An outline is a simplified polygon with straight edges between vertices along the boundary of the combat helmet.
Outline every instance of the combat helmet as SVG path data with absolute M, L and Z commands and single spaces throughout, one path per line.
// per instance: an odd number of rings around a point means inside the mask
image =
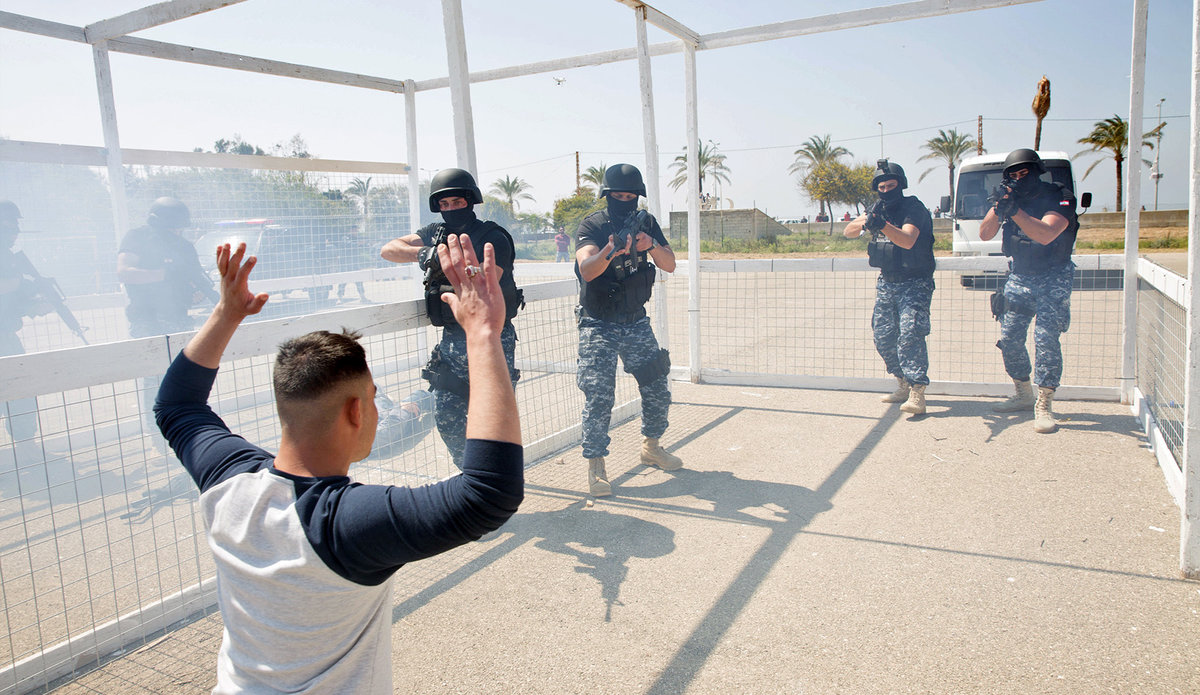
M 168 196 L 156 198 L 149 207 L 148 224 L 155 229 L 179 230 L 188 227 L 191 223 L 189 209 L 184 203 L 176 198 Z
M 872 180 L 872 190 L 877 190 L 880 183 L 890 178 L 897 178 L 900 190 L 907 188 L 907 181 L 905 173 L 902 167 L 896 163 L 883 161 L 883 167 L 877 167 L 875 174 Z
M 612 191 L 634 193 L 640 196 L 646 197 L 646 188 L 641 173 L 635 166 L 625 163 L 610 166 L 605 172 L 599 193 L 599 197 L 603 197 Z
M 438 200 L 448 196 L 460 196 L 467 200 L 468 204 L 480 204 L 484 201 L 482 194 L 473 176 L 464 169 L 454 168 L 440 170 L 432 179 L 430 185 L 429 205 L 431 212 L 439 213 Z
M 1009 153 L 1004 161 L 1003 168 L 1003 174 L 1007 177 L 1012 170 L 1025 166 L 1029 167 L 1030 171 L 1036 175 L 1040 175 L 1045 172 L 1045 168 L 1040 157 L 1034 150 L 1027 148 L 1020 148 Z

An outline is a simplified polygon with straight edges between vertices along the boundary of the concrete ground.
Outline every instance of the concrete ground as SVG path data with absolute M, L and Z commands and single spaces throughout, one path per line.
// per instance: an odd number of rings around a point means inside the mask
M 522 511 L 502 529 L 479 542 L 401 570 L 396 577 L 393 640 L 395 692 L 453 693 L 1200 693 L 1200 584 L 1179 578 L 1179 513 L 1127 407 L 1115 403 L 1059 402 L 1061 429 L 1052 435 L 1034 434 L 1030 415 L 992 415 L 988 399 L 933 396 L 927 415 L 911 418 L 867 393 L 677 384 L 666 445 L 685 460 L 686 469 L 669 473 L 638 464 L 638 421 L 616 427 L 608 470 L 617 488 L 614 497 L 589 500 L 578 447 L 530 468 Z M 217 613 L 197 620 L 54 691 L 64 693 L 205 693 L 211 689 L 222 624 Z

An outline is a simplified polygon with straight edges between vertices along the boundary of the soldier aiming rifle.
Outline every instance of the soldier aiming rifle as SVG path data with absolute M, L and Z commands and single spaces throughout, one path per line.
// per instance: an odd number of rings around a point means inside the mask
M 2 355 L 20 354 L 24 351 L 16 335 L 22 325 L 22 317 L 36 317 L 55 311 L 71 331 L 87 344 L 83 328 L 65 303 L 65 298 L 55 279 L 41 275 L 23 251 L 11 251 L 20 232 L 18 221 L 21 217 L 19 210 L 12 201 L 0 201 L 0 232 L 3 256 L 0 260 L 0 308 L 4 347 L 0 351 Z

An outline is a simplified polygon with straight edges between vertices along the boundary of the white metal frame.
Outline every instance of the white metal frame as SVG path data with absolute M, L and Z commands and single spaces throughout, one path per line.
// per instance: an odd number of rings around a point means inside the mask
M 414 162 L 416 141 L 414 91 L 451 88 L 458 165 L 476 172 L 470 83 L 638 59 L 648 186 L 658 189 L 657 159 L 650 57 L 683 51 L 685 58 L 690 200 L 698 202 L 698 173 L 694 171 L 697 127 L 695 51 L 1035 2 L 1041 0 L 921 0 L 699 35 L 684 24 L 638 0 L 616 0 L 634 10 L 636 47 L 470 73 L 467 64 L 467 42 L 463 28 L 461 0 L 442 0 L 449 77 L 420 81 L 379 78 L 133 38 L 126 34 L 229 5 L 241 0 L 169 0 L 80 28 L 0 11 L 0 27 L 92 44 L 109 174 L 115 183 L 121 180 L 123 162 L 108 57 L 112 51 L 368 88 L 405 94 L 409 156 Z M 1200 578 L 1200 447 L 1190 446 L 1200 426 L 1200 401 L 1195 393 L 1200 383 L 1200 322 L 1193 321 L 1200 306 L 1200 288 L 1189 287 L 1188 312 L 1188 362 L 1183 471 L 1185 492 L 1181 518 L 1181 571 L 1187 576 Z M 1128 162 L 1125 314 L 1122 395 L 1127 402 L 1133 398 L 1132 380 L 1135 355 L 1136 305 L 1134 277 L 1140 204 L 1140 152 L 1131 152 Z M 1195 126 L 1200 114 L 1200 0 L 1193 0 L 1193 51 L 1189 202 L 1189 238 L 1195 240 L 1200 212 L 1200 137 Z M 1142 123 L 1146 22 L 1149 0 L 1133 0 L 1129 127 Z M 699 310 L 698 277 L 690 280 L 689 315 L 690 379 L 697 380 L 703 367 L 697 326 Z M 118 233 L 128 227 L 123 187 L 114 184 L 114 220 Z M 646 38 L 645 23 L 650 22 L 679 38 L 674 41 L 651 45 Z M 699 249 L 698 210 L 689 202 L 689 248 Z M 410 168 L 410 205 L 419 183 L 417 168 Z M 1189 244 L 1189 269 L 1197 268 L 1198 243 Z M 656 189 L 649 198 L 652 211 L 657 211 L 658 197 Z M 1129 141 L 1141 142 L 1134 131 Z

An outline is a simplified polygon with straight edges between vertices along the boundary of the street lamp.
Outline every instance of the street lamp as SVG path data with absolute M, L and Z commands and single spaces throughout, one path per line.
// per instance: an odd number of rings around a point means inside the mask
M 880 153 L 879 158 L 883 159 L 884 155 L 883 154 L 884 149 L 883 146 L 883 140 L 884 136 L 883 125 L 881 121 L 876 123 L 880 128 Z
M 1151 176 L 1155 184 L 1155 199 L 1154 208 L 1157 212 L 1159 208 L 1158 198 L 1159 188 L 1159 182 L 1162 177 L 1159 167 L 1159 158 L 1161 150 L 1162 128 L 1163 121 L 1161 115 L 1162 105 L 1166 98 L 1161 98 L 1157 104 L 1158 112 L 1158 122 L 1156 125 L 1156 136 L 1157 142 L 1155 158 Z

